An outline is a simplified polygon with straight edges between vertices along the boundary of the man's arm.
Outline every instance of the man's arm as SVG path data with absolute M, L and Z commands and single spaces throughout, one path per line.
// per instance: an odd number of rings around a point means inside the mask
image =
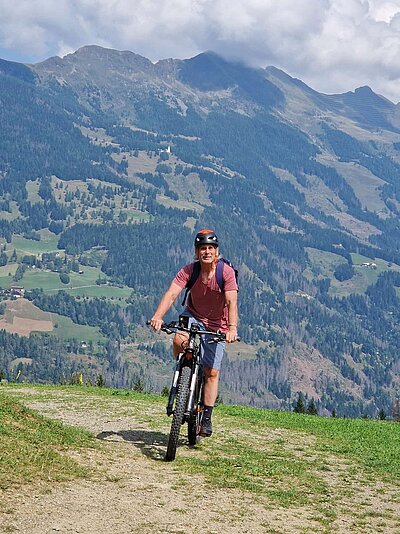
M 229 343 L 236 341 L 237 337 L 238 314 L 237 295 L 237 290 L 232 290 L 230 291 L 225 291 L 225 300 L 227 304 L 228 310 L 228 322 L 229 330 L 226 334 L 226 341 Z
M 180 286 L 173 282 L 162 298 L 150 322 L 151 326 L 157 331 L 159 331 L 163 323 L 163 318 L 166 313 L 179 295 L 182 290 Z

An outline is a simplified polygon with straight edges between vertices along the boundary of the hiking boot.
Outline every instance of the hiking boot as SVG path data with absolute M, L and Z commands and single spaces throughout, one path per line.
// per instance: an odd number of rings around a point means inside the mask
M 206 419 L 202 421 L 202 422 L 200 430 L 199 435 L 205 437 L 210 437 L 212 434 L 212 424 L 210 419 Z

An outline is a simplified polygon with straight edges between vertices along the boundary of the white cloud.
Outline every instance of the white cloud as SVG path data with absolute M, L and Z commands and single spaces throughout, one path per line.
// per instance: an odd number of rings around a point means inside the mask
M 4 58 L 22 57 L 27 62 L 42 60 L 52 55 L 63 55 L 86 44 L 96 44 L 117 49 L 130 50 L 145 56 L 154 61 L 165 57 L 187 58 L 205 50 L 213 50 L 229 58 L 239 59 L 258 66 L 274 65 L 301 79 L 316 89 L 325 92 L 343 92 L 366 84 L 396 102 L 400 99 L 400 0 L 291 0 L 174 0 L 43 0 L 0 0 L 0 45 Z

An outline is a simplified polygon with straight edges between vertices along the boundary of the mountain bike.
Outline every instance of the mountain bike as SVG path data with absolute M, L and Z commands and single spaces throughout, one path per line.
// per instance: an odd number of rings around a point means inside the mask
M 165 459 L 172 462 L 175 458 L 177 446 L 182 425 L 187 421 L 188 427 L 188 441 L 191 446 L 197 444 L 204 409 L 203 404 L 204 376 L 201 366 L 201 354 L 200 349 L 202 336 L 206 336 L 206 343 L 213 343 L 225 340 L 225 334 L 201 329 L 198 324 L 187 325 L 187 317 L 180 317 L 179 322 L 174 321 L 163 325 L 160 329 L 169 334 L 184 332 L 188 333 L 189 337 L 184 351 L 178 355 L 166 409 L 168 417 L 172 415 L 171 427 Z

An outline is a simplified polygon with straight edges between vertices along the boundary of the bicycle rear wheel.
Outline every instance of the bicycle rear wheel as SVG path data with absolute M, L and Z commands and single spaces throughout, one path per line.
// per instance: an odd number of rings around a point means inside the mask
M 182 368 L 177 394 L 169 438 L 166 456 L 166 461 L 173 461 L 176 455 L 176 451 L 178 443 L 180 430 L 184 420 L 184 416 L 189 393 L 189 389 L 191 373 L 191 369 L 186 366 Z

